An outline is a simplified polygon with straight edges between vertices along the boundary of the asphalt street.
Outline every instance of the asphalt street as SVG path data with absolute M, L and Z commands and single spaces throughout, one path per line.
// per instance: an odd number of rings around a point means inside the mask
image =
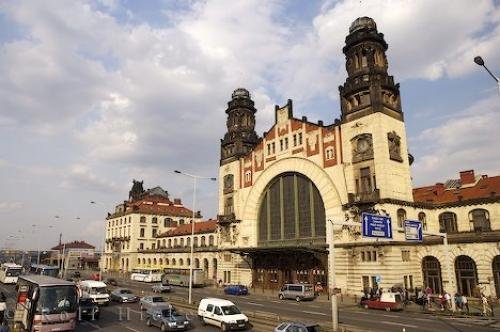
M 488 332 L 500 330 L 498 323 L 493 320 L 487 320 L 479 318 L 454 318 L 407 312 L 389 312 L 373 310 L 366 310 L 354 305 L 347 306 L 343 305 L 339 313 L 340 323 L 348 327 L 353 327 L 365 331 L 401 332 L 424 331 L 432 332 L 437 331 L 463 332 L 467 331 Z M 224 295 L 220 289 L 206 287 L 193 289 L 193 299 L 197 302 L 202 298 L 207 296 L 225 298 L 237 304 L 243 312 L 250 315 L 256 314 L 272 314 L 266 325 L 260 323 L 249 318 L 254 325 L 251 331 L 273 331 L 269 324 L 278 316 L 282 319 L 290 319 L 317 322 L 326 326 L 331 320 L 331 310 L 328 302 L 322 301 L 302 302 L 298 303 L 290 300 L 282 300 L 257 293 L 239 297 L 228 295 Z M 158 328 L 145 326 L 145 315 L 140 310 L 138 304 L 113 304 L 101 308 L 101 317 L 97 321 L 81 321 L 75 331 L 79 332 L 94 331 L 98 330 L 118 332 L 131 331 L 137 332 L 148 331 L 158 331 Z M 121 287 L 131 288 L 137 295 L 142 296 L 151 293 L 151 285 L 138 282 L 126 281 L 121 281 Z M 201 325 L 194 310 L 179 310 L 191 316 L 194 327 L 191 331 L 219 331 L 214 327 Z M 15 299 L 14 286 L 0 284 L 0 289 L 8 296 L 8 307 L 13 309 Z M 172 293 L 163 294 L 167 298 L 187 298 L 187 288 L 175 287 Z

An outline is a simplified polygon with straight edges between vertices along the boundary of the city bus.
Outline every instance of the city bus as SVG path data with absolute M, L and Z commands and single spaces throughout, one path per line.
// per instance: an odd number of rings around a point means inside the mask
M 54 277 L 58 277 L 59 275 L 59 267 L 57 266 L 53 266 L 38 264 L 32 264 L 30 267 L 30 273 L 40 275 L 44 275 Z
M 78 306 L 78 290 L 75 283 L 48 276 L 40 275 L 26 275 L 19 277 L 17 285 L 18 290 L 17 295 L 17 303 L 14 318 L 14 327 L 28 332 L 73 331 L 76 326 Z
M 22 271 L 22 266 L 14 263 L 3 263 L 0 267 L 0 282 L 4 283 L 5 284 L 13 284 L 17 283 L 19 277 Z
M 162 283 L 167 284 L 189 287 L 189 274 L 190 268 L 165 268 L 164 273 L 162 277 Z M 205 274 L 203 270 L 198 268 L 194 268 L 192 276 L 192 287 L 201 287 L 205 286 Z
M 132 280 L 146 282 L 160 282 L 161 280 L 162 274 L 161 270 L 157 269 L 133 269 L 130 277 L 131 279 Z

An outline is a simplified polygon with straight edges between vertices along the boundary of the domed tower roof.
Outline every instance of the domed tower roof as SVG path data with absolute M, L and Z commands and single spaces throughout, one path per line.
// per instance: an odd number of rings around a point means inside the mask
M 349 33 L 352 33 L 359 30 L 366 29 L 370 29 L 377 30 L 377 27 L 375 22 L 372 18 L 368 17 L 364 16 L 366 17 L 360 17 L 355 20 L 351 25 L 349 29 Z
M 232 94 L 232 99 L 239 98 L 243 98 L 250 99 L 250 95 L 249 91 L 244 88 L 238 88 L 234 90 Z

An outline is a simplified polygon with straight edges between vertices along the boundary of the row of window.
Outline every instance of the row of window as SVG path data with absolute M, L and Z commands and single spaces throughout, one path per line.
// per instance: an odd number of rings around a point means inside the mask
M 163 219 L 163 223 L 164 227 L 177 227 L 177 226 L 185 224 L 185 220 L 183 219 L 179 219 L 178 221 L 174 220 L 168 217 Z M 108 227 L 125 225 L 127 222 L 131 225 L 131 217 L 125 217 L 116 220 L 108 221 Z M 158 224 L 158 217 L 152 217 L 151 219 L 151 223 L 154 224 Z M 141 216 L 140 219 L 140 223 L 145 223 L 148 221 L 147 220 L 146 216 Z
M 157 242 L 152 244 L 151 250 L 162 248 L 177 248 L 190 247 L 191 243 L 191 238 L 187 237 L 186 239 L 182 238 L 178 239 L 177 238 L 171 239 L 166 240 L 166 239 L 161 240 L 157 240 Z M 193 247 L 207 247 L 207 237 L 202 236 L 200 237 L 194 237 Z M 213 235 L 208 235 L 208 246 L 214 246 L 215 241 Z M 144 243 L 140 243 L 139 249 L 144 251 Z
M 490 219 L 488 210 L 483 209 L 474 209 L 469 212 L 470 231 L 484 232 L 485 231 L 491 231 Z M 454 233 L 458 232 L 457 215 L 453 212 L 448 211 L 440 214 L 438 218 L 439 220 L 439 232 Z M 406 211 L 403 209 L 397 209 L 397 224 L 399 228 L 403 227 L 404 220 L 406 220 Z M 427 226 L 426 215 L 423 211 L 418 214 L 418 220 L 422 223 L 423 231 L 427 230 Z
M 293 134 L 292 137 L 293 143 L 293 147 L 296 147 L 302 145 L 303 140 L 302 139 L 302 133 L 297 133 L 299 134 Z M 289 146 L 289 141 L 288 137 L 283 138 L 285 139 L 280 139 L 279 141 L 280 147 L 280 151 L 288 150 Z M 275 142 L 273 142 L 267 144 L 267 155 L 275 154 L 276 152 L 276 147 Z
M 174 266 L 190 266 L 191 264 L 190 258 L 187 258 L 184 262 L 184 259 L 180 258 L 178 260 L 174 258 L 170 259 L 168 258 L 164 259 L 160 258 L 159 259 L 155 258 L 151 259 L 151 258 L 145 259 L 147 258 L 137 258 L 137 264 L 140 265 L 157 266 L 169 265 Z M 194 268 L 200 268 L 200 259 L 195 257 L 194 262 Z M 217 260 L 214 258 L 212 263 L 215 268 L 217 265 Z M 208 260 L 204 258 L 204 263 L 205 267 L 208 267 Z
M 376 262 L 377 260 L 377 251 L 373 250 L 369 251 L 361 251 L 361 261 L 364 262 Z

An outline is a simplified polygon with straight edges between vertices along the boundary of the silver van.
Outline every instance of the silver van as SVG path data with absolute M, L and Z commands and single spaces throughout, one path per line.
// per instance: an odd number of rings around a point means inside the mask
M 284 284 L 279 293 L 279 299 L 294 299 L 298 302 L 305 300 L 311 300 L 315 299 L 314 288 L 312 284 Z

